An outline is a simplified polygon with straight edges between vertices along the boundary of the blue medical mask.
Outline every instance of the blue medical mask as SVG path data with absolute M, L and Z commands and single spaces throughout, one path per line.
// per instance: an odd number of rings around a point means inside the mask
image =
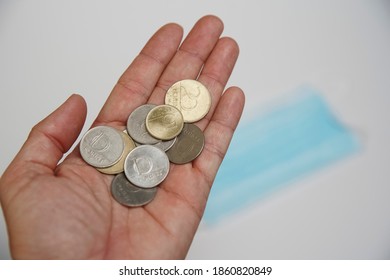
M 355 135 L 333 115 L 320 93 L 311 87 L 302 87 L 292 93 L 289 97 L 258 116 L 254 120 L 242 125 L 237 129 L 229 150 L 218 173 L 208 201 L 204 217 L 205 223 L 214 223 L 229 215 L 242 209 L 248 204 L 257 202 L 269 193 L 282 186 L 288 185 L 291 181 L 309 174 L 317 170 L 359 150 L 359 144 Z

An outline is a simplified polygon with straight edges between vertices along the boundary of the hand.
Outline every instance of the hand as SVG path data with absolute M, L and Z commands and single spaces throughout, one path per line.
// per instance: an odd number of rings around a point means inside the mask
M 120 78 L 92 126 L 107 125 L 124 129 L 129 114 L 137 107 L 145 103 L 163 104 L 165 91 L 175 82 L 182 79 L 197 79 L 208 88 L 212 96 L 212 107 L 206 117 L 197 123 L 205 135 L 205 146 L 201 155 L 194 162 L 183 165 L 171 164 L 170 174 L 159 187 L 155 199 L 144 207 L 130 208 L 121 205 L 112 198 L 109 187 L 114 176 L 102 174 L 84 162 L 77 147 L 62 163 L 58 164 L 63 155 L 76 140 L 83 126 L 86 115 L 86 103 L 80 95 L 73 95 L 62 105 L 32 129 L 25 143 L 0 180 L 0 197 L 8 229 L 12 257 L 18 259 L 172 259 L 185 258 L 204 211 L 208 195 L 218 169 L 225 154 L 242 112 L 245 98 L 241 90 L 235 87 L 224 89 L 238 56 L 238 47 L 235 41 L 229 38 L 220 38 L 223 28 L 222 22 L 217 17 L 207 16 L 198 21 L 180 46 L 183 30 L 177 24 L 167 24 L 155 33 L 129 67 Z

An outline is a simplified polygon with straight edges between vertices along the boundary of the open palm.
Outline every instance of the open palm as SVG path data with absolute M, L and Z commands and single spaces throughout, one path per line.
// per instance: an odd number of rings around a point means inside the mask
M 113 176 L 102 174 L 83 161 L 77 147 L 62 163 L 58 164 L 62 156 L 76 140 L 83 126 L 86 115 L 86 104 L 80 95 L 73 95 L 55 111 L 33 128 L 25 144 L 2 176 L 0 183 L 0 197 L 8 229 L 12 257 L 26 259 L 170 259 L 185 258 L 202 216 L 210 189 L 218 169 L 225 154 L 241 114 L 244 103 L 244 94 L 236 86 L 223 91 L 238 56 L 238 46 L 232 38 L 220 38 L 223 28 L 222 22 L 214 16 L 206 16 L 199 20 L 181 44 L 183 30 L 177 24 L 167 24 L 157 31 L 118 81 L 93 125 L 107 125 L 123 129 L 130 113 L 144 103 L 163 104 L 165 92 L 175 82 L 182 79 L 197 79 L 208 88 L 212 96 L 212 107 L 206 117 L 197 123 L 205 135 L 205 146 L 201 155 L 191 163 L 180 165 L 171 164 L 169 175 L 159 187 L 155 199 L 143 207 L 130 208 L 120 205 L 111 197 L 110 186 Z

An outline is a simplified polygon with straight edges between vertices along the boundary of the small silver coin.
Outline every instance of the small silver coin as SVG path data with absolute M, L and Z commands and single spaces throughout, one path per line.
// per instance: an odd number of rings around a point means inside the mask
M 161 140 L 155 144 L 152 145 L 156 147 L 159 148 L 164 151 L 168 151 L 173 145 L 176 142 L 177 138 L 176 136 L 175 138 L 174 138 L 170 140 L 163 141 Z M 144 144 L 139 143 L 134 141 L 136 146 L 140 146 Z
M 157 192 L 157 188 L 141 188 L 134 185 L 128 181 L 124 173 L 119 173 L 121 174 L 116 175 L 113 180 L 111 186 L 111 192 L 115 200 L 120 203 L 126 206 L 135 207 L 144 205 L 148 203 L 153 200 Z
M 134 142 L 136 146 L 136 147 L 144 145 L 144 144 L 139 143 L 135 141 Z
M 174 138 L 170 140 L 162 141 L 161 141 L 153 145 L 154 146 L 161 149 L 161 150 L 166 151 L 167 151 L 173 146 L 177 139 L 177 137 Z
M 157 105 L 149 104 L 144 104 L 137 108 L 129 115 L 127 123 L 127 130 L 132 139 L 136 142 L 143 144 L 155 144 L 161 140 L 157 139 L 150 135 L 146 128 L 146 124 L 145 122 L 147 114 Z
M 124 167 L 124 171 L 127 178 L 130 182 L 139 187 L 144 188 L 151 188 L 156 186 L 164 180 L 168 174 L 170 165 L 169 160 L 165 152 L 160 149 L 150 145 L 143 145 L 135 148 L 129 153 L 125 161 Z
M 200 154 L 203 149 L 205 140 L 203 132 L 194 124 L 186 123 L 183 128 L 182 132 L 178 135 L 177 140 L 173 146 L 166 152 L 168 157 L 170 161 L 176 164 L 184 164 L 190 162 L 200 155 Z
M 104 168 L 109 167 L 113 165 L 119 161 L 123 152 L 125 146 L 124 141 L 119 131 L 114 128 L 106 126 L 98 126 L 89 130 L 82 138 L 80 144 L 80 152 L 83 159 L 89 164 L 95 167 L 100 168 Z

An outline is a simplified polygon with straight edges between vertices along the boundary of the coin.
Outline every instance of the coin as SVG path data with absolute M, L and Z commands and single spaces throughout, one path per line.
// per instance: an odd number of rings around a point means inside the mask
M 134 140 L 136 147 L 144 145 L 144 144 L 139 143 L 135 141 Z
M 169 160 L 166 154 L 160 149 L 150 145 L 143 145 L 135 148 L 130 152 L 126 158 L 124 166 L 124 171 L 127 178 L 130 182 L 139 187 L 146 188 L 151 188 L 156 186 L 164 180 L 168 174 L 169 170 Z
M 153 200 L 157 192 L 157 188 L 149 188 L 147 189 L 138 187 L 129 182 L 124 174 L 125 173 L 121 173 L 116 175 L 113 180 L 111 186 L 111 192 L 116 201 L 124 205 L 132 207 L 141 206 L 146 204 Z
M 203 132 L 195 125 L 193 124 L 186 123 L 183 128 L 182 132 L 178 135 L 176 143 L 166 152 L 168 157 L 170 161 L 176 164 L 184 164 L 190 162 L 196 158 L 200 154 L 203 149 L 205 140 Z
M 97 168 L 97 170 L 103 173 L 108 174 L 116 174 L 120 173 L 124 171 L 124 162 L 128 153 L 133 149 L 135 148 L 135 144 L 134 142 L 127 133 L 128 132 L 120 132 L 121 135 L 123 139 L 125 146 L 122 153 L 120 160 L 115 164 L 109 167 L 105 168 Z
M 175 138 L 181 131 L 183 127 L 184 122 L 183 117 L 180 111 L 176 108 L 170 105 L 159 105 L 154 108 L 147 114 L 146 119 L 146 127 L 148 132 L 154 137 L 163 140 L 169 140 Z
M 81 155 L 86 162 L 91 165 L 98 168 L 105 168 L 113 165 L 119 161 L 123 152 L 124 146 L 124 142 L 121 135 L 119 131 L 111 127 L 105 126 L 98 126 L 91 129 L 82 137 L 80 145 L 80 151 Z
M 155 144 L 151 145 L 154 146 L 161 149 L 161 150 L 166 151 L 170 149 L 176 141 L 177 139 L 177 137 L 174 138 L 170 140 L 163 141 L 161 140 Z M 143 145 L 143 144 L 136 142 L 135 143 L 136 146 L 140 146 Z
M 162 141 L 161 141 L 153 145 L 154 146 L 159 148 L 163 150 L 163 151 L 167 151 L 173 146 L 177 139 L 177 137 L 174 138 L 170 140 Z
M 205 86 L 199 82 L 195 80 L 182 80 L 172 85 L 168 90 L 165 97 L 165 103 L 173 106 L 179 109 L 183 116 L 184 122 L 188 122 L 190 123 L 195 122 L 203 118 L 208 112 L 211 106 L 211 96 L 209 92 Z
M 132 139 L 137 142 L 143 144 L 155 144 L 161 140 L 155 138 L 151 135 L 147 131 L 145 122 L 147 114 L 157 105 L 149 104 L 145 104 L 137 108 L 129 115 L 127 123 L 127 130 Z
M 142 206 L 149 202 L 155 197 L 158 185 L 169 175 L 170 163 L 185 164 L 195 159 L 201 153 L 205 143 L 204 134 L 197 126 L 191 123 L 199 120 L 205 116 L 211 107 L 211 96 L 206 87 L 194 80 L 183 80 L 174 84 L 168 91 L 165 98 L 165 105 L 144 104 L 137 108 L 129 115 L 125 130 L 121 131 L 107 126 L 99 126 L 91 129 L 82 137 L 80 145 L 80 152 L 84 160 L 101 172 L 107 174 L 117 174 L 111 184 L 112 195 L 116 201 L 127 206 Z

